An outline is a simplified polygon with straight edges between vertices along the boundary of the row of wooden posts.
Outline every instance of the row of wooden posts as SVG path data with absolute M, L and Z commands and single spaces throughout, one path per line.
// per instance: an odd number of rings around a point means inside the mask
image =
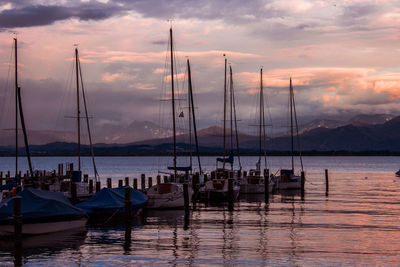
M 130 239 L 132 223 L 132 203 L 130 187 L 126 187 L 125 190 L 125 229 L 126 227 L 125 237 Z M 15 238 L 19 240 L 21 238 L 22 228 L 22 218 L 21 197 L 17 196 L 14 200 L 14 230 Z M 233 178 L 228 178 L 228 208 L 231 212 L 233 210 L 234 198 L 233 190 L 234 182 Z M 184 199 L 185 221 L 190 212 L 189 194 L 188 183 L 183 183 Z M 265 195 L 265 203 L 269 204 L 269 179 L 265 179 L 264 187 Z M 329 179 L 328 170 L 325 168 L 325 173 L 326 195 L 328 195 L 329 189 Z M 301 174 L 301 195 L 304 199 L 304 193 L 305 175 L 303 171 Z M 145 175 L 141 174 L 141 181 L 142 189 L 145 189 Z M 111 178 L 107 178 L 107 187 L 112 188 L 112 182 Z M 96 191 L 99 191 L 101 187 L 100 181 L 96 181 Z M 93 180 L 89 180 L 89 190 L 93 191 Z M 136 178 L 132 180 L 134 189 L 137 189 L 137 180 Z M 152 177 L 148 177 L 148 186 L 152 187 Z M 125 185 L 129 186 L 129 177 L 125 177 Z M 269 177 L 269 171 L 267 168 L 264 172 L 265 177 Z M 71 191 L 75 193 L 75 199 L 76 197 L 76 185 L 72 183 L 74 190 Z M 161 183 L 161 176 L 157 175 L 157 183 Z M 122 186 L 123 180 L 119 180 L 117 185 Z

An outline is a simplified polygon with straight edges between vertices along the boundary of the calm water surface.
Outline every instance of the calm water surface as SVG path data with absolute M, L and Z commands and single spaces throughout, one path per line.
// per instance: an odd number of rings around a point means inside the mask
M 296 193 L 274 195 L 267 207 L 263 202 L 263 197 L 242 198 L 232 213 L 225 207 L 201 206 L 191 212 L 189 220 L 185 221 L 183 211 L 148 211 L 136 220 L 130 239 L 126 239 L 123 226 L 103 227 L 89 227 L 83 231 L 66 232 L 49 235 L 25 238 L 21 252 L 22 263 L 27 266 L 129 266 L 133 264 L 151 266 L 202 266 L 225 265 L 261 266 L 326 265 L 400 265 L 400 180 L 393 175 L 400 168 L 400 157 L 304 157 L 307 181 L 304 201 Z M 141 173 L 156 174 L 158 169 L 172 162 L 170 158 L 138 157 L 98 158 L 97 162 L 103 181 L 110 176 L 115 182 L 125 176 L 136 177 Z M 1 239 L 0 244 L 0 266 L 13 265 L 19 254 L 15 254 L 12 239 Z M 73 162 L 74 158 L 33 158 L 36 169 L 54 169 L 58 163 Z M 281 167 L 288 167 L 289 157 L 272 157 L 269 161 L 273 173 Z M 0 158 L 0 170 L 14 169 L 13 158 Z M 329 168 L 330 186 L 329 196 L 325 195 L 324 168 Z M 253 157 L 244 157 L 242 163 L 246 170 L 252 167 L 257 160 Z M 204 158 L 204 167 L 210 170 L 215 166 L 215 158 Z M 85 171 L 90 173 L 90 159 L 84 158 Z M 21 166 L 25 164 L 22 159 Z

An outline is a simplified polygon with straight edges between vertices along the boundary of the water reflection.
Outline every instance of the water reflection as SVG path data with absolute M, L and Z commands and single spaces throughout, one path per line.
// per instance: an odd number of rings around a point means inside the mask
M 397 184 L 391 176 L 379 174 L 368 174 L 368 179 L 365 179 L 366 174 L 330 173 L 331 183 L 329 196 L 325 196 L 324 177 L 322 173 L 309 174 L 306 186 L 306 197 L 303 201 L 299 192 L 281 192 L 276 195 L 271 195 L 269 204 L 265 204 L 263 195 L 241 197 L 240 202 L 236 203 L 233 211 L 229 211 L 228 205 L 213 205 L 201 204 L 185 218 L 185 210 L 147 211 L 135 220 L 127 233 L 124 225 L 100 226 L 89 226 L 86 231 L 78 233 L 65 233 L 24 239 L 21 247 L 9 240 L 0 240 L 0 261 L 5 264 L 37 264 L 59 266 L 71 265 L 120 266 L 141 265 L 166 266 L 233 265 L 256 266 L 287 265 L 353 265 L 357 264 L 394 265 L 400 261 L 400 224 L 397 218 L 400 213 L 400 194 Z

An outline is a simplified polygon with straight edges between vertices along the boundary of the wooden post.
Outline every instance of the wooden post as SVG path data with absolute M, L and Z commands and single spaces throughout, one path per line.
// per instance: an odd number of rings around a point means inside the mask
M 305 174 L 303 170 L 301 173 L 301 195 L 302 199 L 304 199 L 305 183 Z
M 204 174 L 203 178 L 205 184 L 208 180 L 208 175 L 206 174 Z
M 239 170 L 237 172 L 237 176 L 240 180 L 242 173 L 242 172 L 243 171 Z
M 234 178 L 234 173 L 235 172 L 231 171 L 229 173 L 229 178 L 232 179 Z
M 129 177 L 125 177 L 125 186 L 129 186 Z
M 22 235 L 22 197 L 18 196 L 16 197 L 15 197 L 13 202 L 14 202 L 13 212 L 14 218 L 13 216 L 14 222 L 14 233 L 15 239 L 20 239 Z
M 168 176 L 164 175 L 163 178 L 163 183 L 167 183 L 168 181 Z
M 160 184 L 161 182 L 161 176 L 159 175 L 158 174 L 156 178 L 157 180 L 157 184 Z
M 137 184 L 138 186 L 137 179 L 138 178 L 134 178 L 133 181 L 133 187 L 136 191 L 137 189 Z
M 93 194 L 93 179 L 90 179 L 89 182 L 89 194 Z
M 184 183 L 183 185 L 184 199 L 184 205 L 185 215 L 188 215 L 190 211 L 189 208 L 189 196 L 188 183 Z
M 0 175 L 0 186 L 4 185 L 3 184 L 3 173 L 1 170 Z
M 233 179 L 228 179 L 228 195 L 229 207 L 229 211 L 233 211 L 234 194 L 233 191 Z
M 77 192 L 77 188 L 76 183 L 72 182 L 71 183 L 71 201 L 74 205 L 75 204 L 78 202 Z
M 216 174 L 213 170 L 211 173 L 211 180 L 213 180 L 217 177 L 215 177 Z
M 148 188 L 151 188 L 153 184 L 152 183 L 152 177 L 148 177 Z
M 102 182 L 98 181 L 96 183 L 96 192 L 99 192 L 101 189 L 101 183 Z
M 73 163 L 70 163 L 69 167 L 69 171 L 72 172 L 74 169 Z
M 243 177 L 247 177 L 247 171 L 243 171 Z
M 269 169 L 264 169 L 264 187 L 265 203 L 268 204 L 269 202 Z
M 326 189 L 326 195 L 328 195 L 329 189 L 329 180 L 328 173 L 328 169 L 325 169 L 325 175 Z
M 84 181 L 83 179 L 84 183 L 88 183 L 89 178 L 88 174 L 84 174 Z
M 145 190 L 145 174 L 141 174 L 141 189 L 142 191 Z
M 111 178 L 107 178 L 107 188 L 112 188 L 112 179 Z
M 192 181 L 192 188 L 195 193 L 197 189 L 197 185 L 199 184 L 200 177 L 199 173 L 197 173 L 193 176 Z
M 118 187 L 123 187 L 123 180 L 119 179 L 121 180 L 118 180 Z
M 130 234 L 132 225 L 132 207 L 131 188 L 126 186 L 124 194 L 125 196 L 125 237 L 129 236 L 130 238 Z

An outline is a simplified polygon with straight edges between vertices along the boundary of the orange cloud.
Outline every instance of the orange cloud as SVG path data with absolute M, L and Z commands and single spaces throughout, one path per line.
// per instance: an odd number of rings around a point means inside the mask
M 113 73 L 113 74 L 106 72 L 108 73 L 103 74 L 102 77 L 102 81 L 109 82 L 114 82 L 116 80 L 126 80 L 130 78 L 125 75 L 127 74 L 121 73 Z

